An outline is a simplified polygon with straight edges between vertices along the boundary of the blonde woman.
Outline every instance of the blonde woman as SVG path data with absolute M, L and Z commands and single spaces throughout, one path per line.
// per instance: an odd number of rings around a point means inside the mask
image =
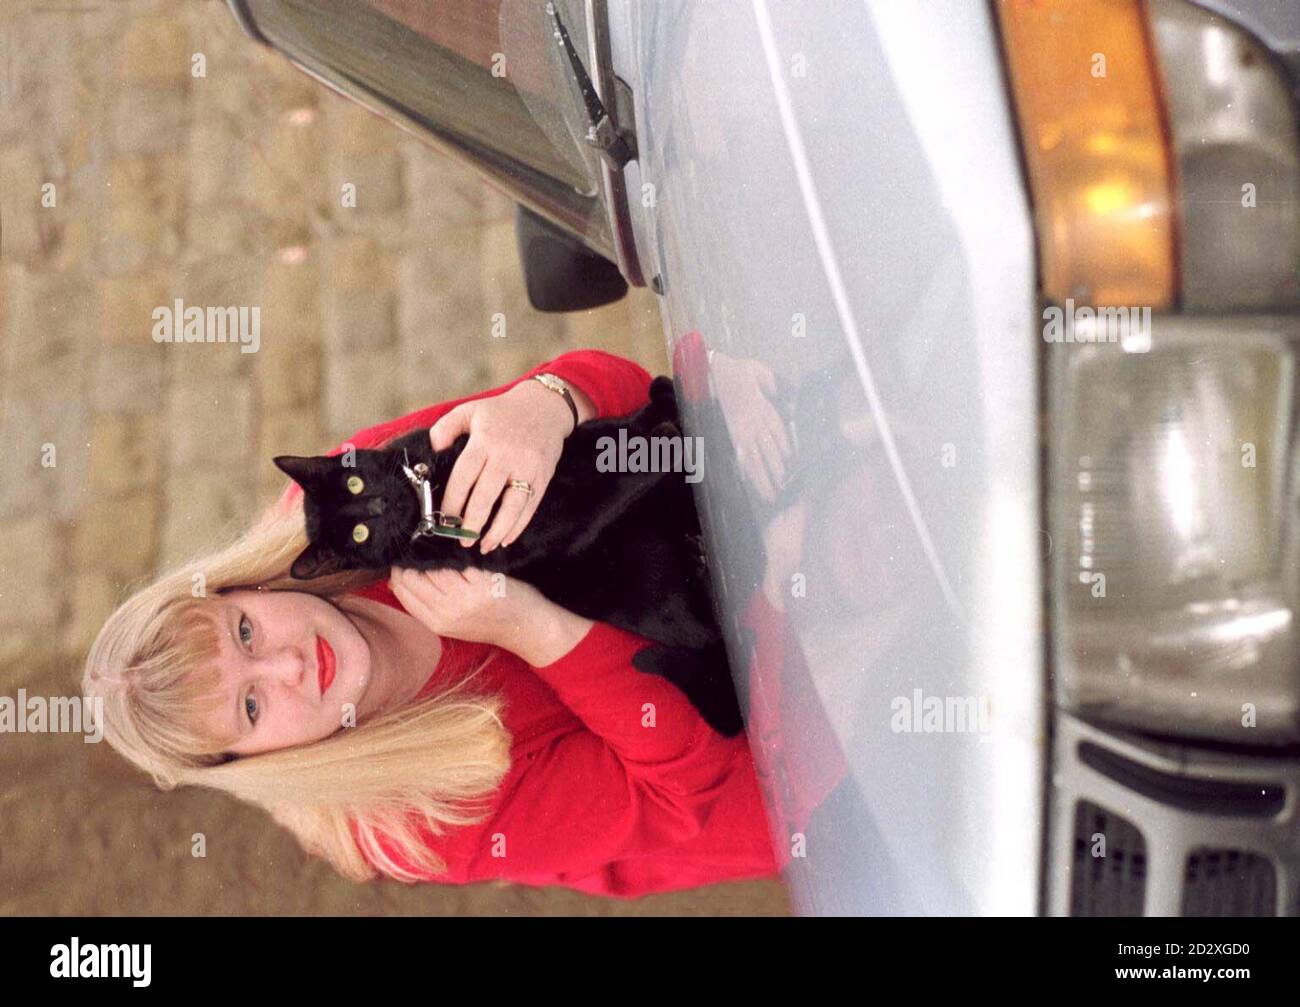
M 306 544 L 301 491 L 293 485 L 248 533 L 140 590 L 109 618 L 88 654 L 82 691 L 103 698 L 104 737 L 165 790 L 184 784 L 219 788 L 260 807 L 348 878 L 457 883 L 494 879 L 628 897 L 777 873 L 773 849 L 746 736 L 725 738 L 711 730 L 677 688 L 630 665 L 642 637 L 565 611 L 522 582 L 508 578 L 503 595 L 478 571 L 347 573 L 307 582 L 290 580 L 288 567 Z M 480 529 L 500 497 L 498 516 L 471 547 L 487 550 L 511 542 L 526 528 L 575 423 L 629 413 L 648 402 L 649 374 L 633 362 L 599 351 L 576 351 L 549 361 L 503 388 L 420 411 L 360 432 L 336 449 L 376 447 L 423 425 L 439 450 L 465 432 L 470 439 L 446 490 L 442 508 Z M 519 479 L 534 487 L 532 496 L 507 487 Z

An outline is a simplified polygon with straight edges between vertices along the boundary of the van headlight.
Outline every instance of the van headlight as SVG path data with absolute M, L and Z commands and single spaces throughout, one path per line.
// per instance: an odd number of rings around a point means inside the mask
M 1153 320 L 1149 351 L 1129 354 L 1119 344 L 1060 346 L 1051 353 L 1050 488 L 1051 572 L 1059 702 L 1080 715 L 1163 733 L 1189 733 L 1239 741 L 1293 739 L 1300 717 L 1296 667 L 1297 546 L 1296 341 L 1300 334 L 1297 321 L 1262 318 L 1190 319 L 1168 316 Z
M 1060 706 L 1096 721 L 1157 733 L 1251 744 L 1300 742 L 1300 652 L 1297 648 L 1300 475 L 1297 430 L 1296 350 L 1300 337 L 1296 276 L 1300 258 L 1300 152 L 1293 84 L 1284 65 L 1242 28 L 1185 0 L 1003 0 L 997 5 L 1034 204 L 1044 313 L 1046 491 L 1055 697 Z

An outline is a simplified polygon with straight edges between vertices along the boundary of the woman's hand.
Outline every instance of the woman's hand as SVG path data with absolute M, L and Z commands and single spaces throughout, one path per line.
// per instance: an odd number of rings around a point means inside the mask
M 443 451 L 465 432 L 470 438 L 454 467 L 440 503 L 445 514 L 462 516 L 465 528 L 482 531 L 478 540 L 482 554 L 515 541 L 526 529 L 542 499 L 559 460 L 565 439 L 573 429 L 572 415 L 561 397 L 534 380 L 524 380 L 500 395 L 463 403 L 442 416 L 429 430 L 433 450 Z M 593 408 L 586 396 L 569 386 L 579 407 L 579 420 L 589 419 Z M 533 491 L 531 495 L 508 485 L 511 479 L 527 481 Z M 491 528 L 483 529 L 495 503 L 505 494 Z M 462 547 L 472 545 L 474 540 L 461 540 Z
M 586 634 L 594 623 L 564 609 L 544 597 L 535 587 L 514 578 L 477 569 L 420 571 L 393 566 L 388 584 L 405 609 L 436 634 L 468 641 L 496 645 L 513 652 L 537 668 L 549 664 L 568 653 Z
M 533 586 L 502 574 L 493 574 L 479 569 L 419 571 L 394 566 L 390 576 L 390 586 L 407 611 L 436 634 L 468 641 L 510 647 L 545 599 Z
M 711 366 L 718 399 L 742 471 L 766 501 L 771 502 L 785 481 L 785 462 L 791 457 L 791 448 L 781 416 L 771 402 L 776 393 L 775 379 L 770 369 L 757 360 L 728 357 L 719 352 L 714 354 Z

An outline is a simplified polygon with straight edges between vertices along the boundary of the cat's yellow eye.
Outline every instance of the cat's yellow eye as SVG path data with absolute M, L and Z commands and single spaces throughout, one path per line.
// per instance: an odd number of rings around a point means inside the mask
M 368 526 L 364 524 L 357 524 L 353 530 L 352 537 L 355 543 L 364 543 L 369 537 L 370 532 Z
M 359 495 L 364 489 L 364 482 L 359 476 L 353 475 L 348 478 L 346 482 L 347 488 L 352 495 Z

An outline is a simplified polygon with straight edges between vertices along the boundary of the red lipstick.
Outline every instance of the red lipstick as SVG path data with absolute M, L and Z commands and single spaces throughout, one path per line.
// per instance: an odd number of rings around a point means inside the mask
M 318 680 L 322 697 L 335 678 L 336 670 L 336 657 L 333 651 L 323 637 L 317 635 L 316 642 L 316 650 L 318 661 Z

